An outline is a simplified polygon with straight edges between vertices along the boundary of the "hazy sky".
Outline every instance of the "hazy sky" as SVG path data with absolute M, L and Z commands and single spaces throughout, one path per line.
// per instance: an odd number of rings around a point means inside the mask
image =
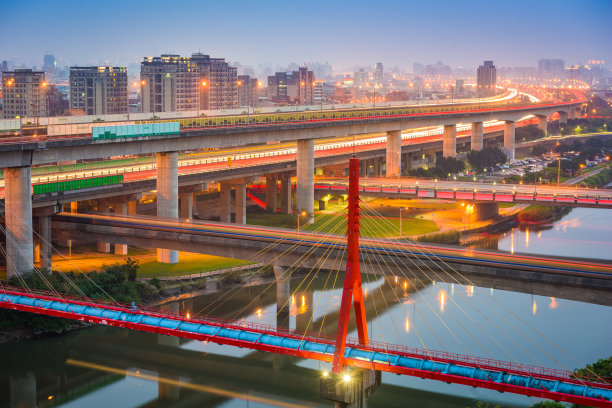
M 0 0 L 0 59 L 19 59 L 22 63 L 41 66 L 43 53 L 53 53 L 60 64 L 90 64 L 104 62 L 123 65 L 139 61 L 141 57 L 169 53 L 187 55 L 196 50 L 218 57 L 251 65 L 266 63 L 286 65 L 291 62 L 328 61 L 337 69 L 382 61 L 386 67 L 412 68 L 412 62 L 435 63 L 438 59 L 453 66 L 475 67 L 485 59 L 492 59 L 497 66 L 536 66 L 538 58 L 562 58 L 568 65 L 594 58 L 605 59 L 609 67 L 612 63 L 612 0 L 490 0 L 348 1 L 326 0 L 279 1 L 113 0 Z

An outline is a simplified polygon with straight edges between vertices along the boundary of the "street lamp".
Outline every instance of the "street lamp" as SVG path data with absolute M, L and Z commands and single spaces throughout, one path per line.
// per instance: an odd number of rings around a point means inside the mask
M 300 234 L 300 219 L 302 216 L 306 217 L 308 213 L 304 210 L 300 212 L 299 211 L 297 220 L 298 224 L 297 233 Z
M 399 225 L 399 231 L 400 239 L 402 236 L 402 211 L 405 210 L 405 207 L 400 207 L 399 210 L 399 220 L 400 218 Z

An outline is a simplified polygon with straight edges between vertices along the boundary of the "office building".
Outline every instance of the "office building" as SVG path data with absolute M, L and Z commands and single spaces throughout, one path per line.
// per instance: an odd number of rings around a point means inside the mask
M 199 109 L 206 110 L 232 109 L 239 107 L 238 100 L 237 69 L 231 66 L 222 58 L 212 58 L 208 55 L 200 53 L 193 53 L 190 59 L 191 62 L 196 64 L 199 74 L 199 85 L 200 105 Z
M 314 95 L 315 77 L 313 72 L 306 67 L 299 67 L 297 71 L 293 71 L 290 73 L 282 72 L 278 72 L 273 76 L 268 76 L 268 96 L 271 101 L 278 103 L 289 103 L 299 105 L 309 105 L 314 103 Z
M 127 69 L 124 67 L 104 67 L 71 67 L 69 80 L 70 88 L 70 109 L 81 109 L 88 115 L 124 114 L 128 112 L 128 96 Z
M 368 73 L 362 68 L 358 71 L 354 72 L 354 84 L 357 88 L 361 89 L 366 87 L 367 86 L 369 82 Z
M 559 59 L 540 59 L 538 62 L 538 75 L 540 79 L 560 79 L 564 76 L 565 64 L 563 60 Z
M 163 54 L 159 57 L 145 57 L 141 63 L 140 81 L 141 87 L 141 106 L 142 112 L 152 112 L 193 111 L 200 108 L 200 86 L 204 87 L 200 82 L 200 73 L 197 64 L 187 57 L 182 57 L 178 55 Z
M 42 70 L 51 74 L 55 73 L 56 64 L 54 55 L 50 54 L 45 54 L 43 57 L 43 61 Z
M 17 69 L 13 71 L 6 71 L 2 73 L 3 118 L 7 119 L 41 117 L 49 116 L 48 101 L 46 95 L 48 85 L 45 78 L 45 73 L 41 71 L 34 71 L 31 69 Z
M 255 78 L 253 78 L 248 75 L 239 75 L 237 80 L 238 100 L 238 106 L 240 107 L 249 106 L 253 107 L 258 105 L 259 97 L 259 93 L 263 86 L 263 84 Z
M 378 88 L 382 88 L 384 85 L 384 80 L 383 76 L 384 74 L 383 69 L 383 65 L 381 62 L 377 62 L 375 66 L 373 77 L 374 86 Z
M 484 61 L 484 64 L 479 66 L 477 70 L 477 82 L 478 92 L 479 96 L 487 96 L 494 95 L 496 90 L 496 68 L 492 61 Z

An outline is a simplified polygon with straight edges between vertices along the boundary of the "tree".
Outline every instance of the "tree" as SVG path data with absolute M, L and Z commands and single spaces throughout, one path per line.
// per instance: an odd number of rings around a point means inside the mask
M 440 169 L 442 173 L 442 177 L 448 174 L 453 174 L 461 172 L 465 169 L 465 163 L 461 160 L 454 158 L 450 157 L 446 158 L 443 157 L 436 160 L 436 166 Z
M 467 159 L 471 166 L 478 172 L 482 172 L 485 168 L 492 167 L 498 164 L 506 162 L 507 158 L 506 154 L 502 150 L 497 147 L 490 147 L 484 149 L 480 151 L 475 151 L 473 150 L 467 153 Z
M 567 406 L 560 402 L 547 400 L 548 401 L 542 401 L 532 405 L 531 408 L 567 408 L 565 407 Z

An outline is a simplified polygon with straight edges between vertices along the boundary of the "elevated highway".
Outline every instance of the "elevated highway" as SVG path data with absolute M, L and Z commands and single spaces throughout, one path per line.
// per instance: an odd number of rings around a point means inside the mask
M 333 269 L 333 264 L 325 264 L 326 259 L 334 260 L 336 251 L 344 251 L 347 239 L 343 236 L 330 236 L 302 231 L 299 236 L 292 230 L 218 223 L 175 220 L 138 216 L 122 217 L 103 215 L 62 213 L 53 217 L 52 225 L 59 238 L 88 241 L 99 239 L 109 242 L 147 247 L 155 247 L 243 259 L 266 264 L 292 266 L 305 254 L 311 254 L 303 262 L 304 267 L 318 267 Z M 370 266 L 363 264 L 362 271 L 396 276 L 431 269 L 459 277 L 464 273 L 577 286 L 588 288 L 612 289 L 612 263 L 603 261 L 594 262 L 589 260 L 568 258 L 551 258 L 484 250 L 476 250 L 440 245 L 413 243 L 363 237 L 361 241 L 361 252 L 375 257 L 385 264 L 385 268 L 369 270 Z M 329 252 L 329 257 L 321 256 Z

